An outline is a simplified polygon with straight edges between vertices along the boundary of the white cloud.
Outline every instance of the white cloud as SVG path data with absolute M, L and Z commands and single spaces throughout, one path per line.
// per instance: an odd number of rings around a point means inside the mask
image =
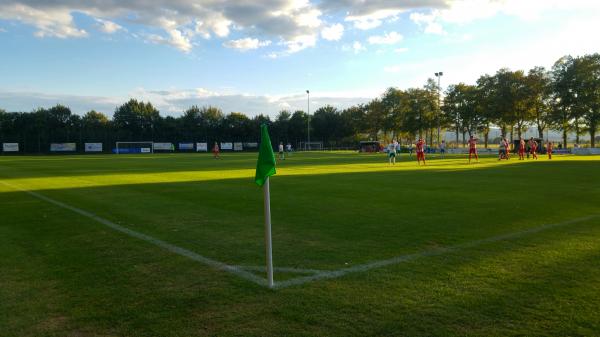
M 344 27 L 343 25 L 338 23 L 324 28 L 321 32 L 321 36 L 326 40 L 332 41 L 336 41 L 340 40 L 344 32 Z
M 136 0 L 104 1 L 52 0 L 0 0 L 0 20 L 16 21 L 36 28 L 35 35 L 41 37 L 73 38 L 88 36 L 87 32 L 78 26 L 73 17 L 75 13 L 99 20 L 101 30 L 108 34 L 124 29 L 114 22 L 126 22 L 136 24 L 136 36 L 147 37 L 149 33 L 156 37 L 150 41 L 167 44 L 187 53 L 192 50 L 198 39 L 220 38 L 225 39 L 230 36 L 232 30 L 241 31 L 247 36 L 252 36 L 260 40 L 282 41 L 283 51 L 277 51 L 280 55 L 316 46 L 317 38 L 335 41 L 341 40 L 343 32 L 342 22 L 330 21 L 326 28 L 322 18 L 341 18 L 355 28 L 365 30 L 381 26 L 398 20 L 401 13 L 412 11 L 411 19 L 422 27 L 426 33 L 443 34 L 445 24 L 464 24 L 474 20 L 490 18 L 500 13 L 528 20 L 543 18 L 545 13 L 550 10 L 588 13 L 600 11 L 600 1 L 584 0 L 371 0 L 277 0 L 250 1 L 228 0 L 215 1 L 163 0 L 144 1 Z
M 406 48 L 398 48 L 394 49 L 394 52 L 399 53 L 404 53 L 408 51 L 410 49 Z
M 385 9 L 383 10 L 379 10 L 369 14 L 363 15 L 349 15 L 345 17 L 345 21 L 353 23 L 355 28 L 363 30 L 367 30 L 372 29 L 378 27 L 382 24 L 382 20 L 389 18 L 395 19 L 401 11 L 392 9 Z
M 85 37 L 88 35 L 85 30 L 77 28 L 70 13 L 58 8 L 38 9 L 24 4 L 16 3 L 10 3 L 8 4 L 0 4 L 0 19 L 12 20 L 16 20 L 35 27 L 38 29 L 34 34 L 39 38 L 48 37 L 66 38 L 75 37 Z
M 446 33 L 442 27 L 442 26 L 437 20 L 439 16 L 439 11 L 434 11 L 430 14 L 425 14 L 416 12 L 410 14 L 410 20 L 422 27 L 426 27 L 424 29 L 425 33 L 442 35 Z
M 321 25 L 321 21 L 319 17 L 323 14 L 319 10 L 315 9 L 311 9 L 307 11 L 299 14 L 295 17 L 295 21 L 299 24 L 297 25 L 307 27 L 314 28 L 318 27 Z
M 368 42 L 371 44 L 385 44 L 389 45 L 398 43 L 399 42 L 403 39 L 402 35 L 396 32 L 392 31 L 392 32 L 384 34 L 383 36 L 372 36 L 368 38 Z
M 292 40 L 284 42 L 287 47 L 287 53 L 295 53 L 309 47 L 314 47 L 316 44 L 316 35 L 303 35 L 293 38 Z
M 156 91 L 138 88 L 124 96 L 118 97 L 86 96 L 49 94 L 36 92 L 12 92 L 0 91 L 0 99 L 3 103 L 3 107 L 8 111 L 31 111 L 39 107 L 49 107 L 59 103 L 70 107 L 75 114 L 83 114 L 93 109 L 111 116 L 116 106 L 121 105 L 131 98 L 150 102 L 160 110 L 162 116 L 179 116 L 188 108 L 193 105 L 204 106 L 212 105 L 222 109 L 224 113 L 241 112 L 251 117 L 260 114 L 267 114 L 274 118 L 281 109 L 296 110 L 304 110 L 306 106 L 306 96 L 303 91 L 297 94 L 275 95 L 258 95 L 238 93 L 230 93 L 226 94 L 201 88 L 182 90 L 164 90 Z M 384 88 L 375 90 L 350 92 L 311 92 L 311 109 L 317 109 L 322 106 L 329 105 L 342 109 L 361 103 L 365 103 L 382 92 Z
M 74 13 L 85 15 L 97 20 L 101 30 L 107 33 L 113 33 L 121 29 L 114 20 L 122 20 L 137 24 L 137 36 L 145 37 L 148 41 L 170 45 L 184 52 L 190 52 L 197 39 L 224 38 L 228 37 L 233 29 L 243 31 L 262 40 L 280 40 L 288 43 L 283 44 L 288 52 L 316 45 L 305 36 L 318 36 L 322 28 L 321 11 L 318 7 L 307 0 L 283 0 L 244 2 L 233 0 L 214 1 L 156 0 L 151 2 L 135 0 L 107 1 L 87 1 L 65 0 L 46 1 L 42 0 L 0 0 L 0 19 L 12 20 L 39 28 L 35 36 L 65 38 L 87 36 L 87 32 L 77 27 L 73 17 Z
M 169 45 L 178 49 L 185 53 L 189 53 L 192 49 L 192 44 L 189 38 L 185 36 L 179 31 L 176 29 L 168 29 L 167 31 L 168 37 L 156 34 L 149 34 L 145 35 L 146 41 L 151 43 L 158 44 Z
M 439 34 L 446 34 L 443 28 L 443 24 L 466 24 L 478 20 L 482 20 L 491 18 L 499 14 L 503 14 L 517 17 L 523 20 L 537 20 L 543 17 L 545 13 L 552 10 L 566 12 L 600 12 L 600 1 L 578 0 L 565 1 L 561 0 L 455 0 L 448 2 L 449 7 L 445 8 L 441 7 L 437 8 L 433 7 L 427 9 L 426 13 L 420 12 L 412 12 L 409 18 L 418 25 L 424 28 L 424 33 Z
M 232 40 L 222 43 L 225 47 L 239 50 L 244 51 L 255 49 L 268 46 L 272 43 L 270 40 L 261 41 L 257 39 L 253 38 L 244 38 L 242 39 Z
M 124 28 L 118 24 L 114 22 L 102 19 L 96 18 L 96 20 L 99 25 L 100 30 L 104 32 L 104 33 L 111 34 L 115 33 L 120 30 L 123 30 Z
M 8 31 L 5 29 L 0 27 L 0 33 L 5 33 Z
M 347 51 L 351 51 L 355 53 L 353 54 L 357 54 L 359 53 L 367 50 L 367 49 L 363 44 L 358 41 L 354 41 L 351 46 L 345 45 L 342 48 L 342 50 Z

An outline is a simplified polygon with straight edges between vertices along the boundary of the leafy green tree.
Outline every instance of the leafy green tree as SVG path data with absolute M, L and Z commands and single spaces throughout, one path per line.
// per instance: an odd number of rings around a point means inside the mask
M 194 105 L 185 110 L 183 114 L 179 119 L 179 123 L 184 141 L 201 140 L 206 140 L 207 134 L 207 126 L 203 118 L 201 110 L 198 106 Z
M 552 111 L 552 91 L 550 74 L 544 67 L 535 67 L 529 71 L 526 79 L 529 98 L 533 114 L 533 119 L 538 131 L 539 138 L 543 138 L 543 134 L 551 120 L 550 115 Z
M 444 106 L 445 115 L 448 120 L 453 122 L 456 133 L 456 142 L 459 143 L 459 133 L 463 133 L 463 146 L 465 143 L 465 133 L 472 135 L 479 130 L 485 125 L 483 115 L 481 112 L 481 106 L 479 93 L 477 86 L 460 83 L 458 84 L 449 86 L 444 101 Z
M 343 136 L 346 137 L 355 137 L 363 131 L 363 126 L 365 122 L 366 116 L 366 109 L 365 105 L 359 104 L 360 105 L 350 107 L 342 111 L 340 115 L 341 119 L 342 126 L 341 128 L 344 133 Z
M 402 114 L 402 131 L 406 132 L 412 135 L 418 135 L 420 139 L 424 134 L 424 133 L 436 125 L 435 121 L 436 111 L 436 104 L 433 100 L 431 94 L 426 89 L 416 88 L 409 88 L 405 93 L 402 108 L 404 111 Z
M 111 123 L 107 116 L 101 113 L 94 110 L 91 110 L 85 114 L 82 118 L 81 123 L 81 130 L 83 134 L 82 139 L 86 142 L 99 142 L 108 143 L 110 142 L 109 137 L 111 127 Z
M 366 110 L 365 131 L 369 133 L 370 138 L 377 140 L 379 131 L 387 129 L 385 125 L 386 123 L 386 108 L 381 99 L 377 98 L 369 102 L 366 106 Z
M 132 99 L 124 104 L 116 108 L 113 117 L 113 122 L 116 128 L 123 132 L 120 136 L 125 137 L 125 139 L 132 141 L 140 141 L 146 139 L 154 140 L 154 135 L 157 124 L 162 120 L 158 110 L 152 106 L 150 102 L 146 103 Z
M 564 56 L 557 61 L 553 66 L 551 72 L 552 80 L 553 96 L 551 115 L 551 123 L 563 131 L 563 145 L 566 149 L 568 140 L 567 138 L 568 132 L 573 129 L 573 124 L 570 122 L 575 119 L 576 115 L 574 112 L 576 110 L 577 100 L 576 94 L 573 89 L 574 85 L 574 59 L 570 56 Z
M 587 129 L 591 137 L 592 146 L 595 146 L 595 137 L 600 121 L 600 54 L 592 54 L 574 58 L 570 56 L 566 56 L 562 58 L 554 65 L 553 69 L 554 85 L 555 91 L 560 108 L 570 112 L 569 117 L 574 129 L 577 137 L 577 142 L 579 142 L 579 135 L 582 129 Z
M 431 110 L 429 113 L 429 123 L 428 128 L 430 133 L 429 140 L 429 144 L 433 144 L 433 133 L 440 127 L 441 129 L 442 112 L 439 105 L 440 104 L 439 99 L 440 95 L 439 88 L 436 81 L 432 78 L 428 78 L 423 88 L 425 92 L 426 101 L 428 106 Z M 438 145 L 441 140 L 437 139 Z
M 311 120 L 311 124 L 314 129 L 315 138 L 320 139 L 326 144 L 331 144 L 331 140 L 338 138 L 342 133 L 340 129 L 341 123 L 341 119 L 339 111 L 335 108 L 329 105 L 327 105 L 316 110 Z
M 596 53 L 592 55 L 586 55 L 579 58 L 581 65 L 578 72 L 580 80 L 580 84 L 581 92 L 579 96 L 582 101 L 584 112 L 583 117 L 591 137 L 591 146 L 595 148 L 596 135 L 600 122 L 600 53 Z
M 289 140 L 295 144 L 299 142 L 307 140 L 308 120 L 307 114 L 303 111 L 295 111 L 291 116 L 289 120 L 288 129 L 288 134 Z
M 223 120 L 223 124 L 221 129 L 223 137 L 229 140 L 234 141 L 244 141 L 249 133 L 250 123 L 250 119 L 245 115 L 241 113 L 237 112 L 232 112 L 226 116 Z
M 392 138 L 395 138 L 396 134 L 402 129 L 403 114 L 407 111 L 404 107 L 406 99 L 404 91 L 394 88 L 388 88 L 384 94 L 382 95 L 381 102 L 383 117 L 383 124 L 382 129 L 384 132 L 388 131 L 392 131 Z
M 250 139 L 255 140 L 253 141 L 259 142 L 261 137 L 260 136 L 260 127 L 262 124 L 266 124 L 270 130 L 273 124 L 269 116 L 261 114 L 259 114 L 251 119 L 250 122 Z
M 286 110 L 281 110 L 276 117 L 274 122 L 273 129 L 271 133 L 277 142 L 281 141 L 287 143 L 289 140 L 289 132 L 291 113 Z

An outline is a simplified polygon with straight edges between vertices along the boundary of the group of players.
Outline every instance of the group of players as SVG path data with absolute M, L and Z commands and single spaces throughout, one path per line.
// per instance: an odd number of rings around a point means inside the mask
M 532 138 L 526 143 L 523 138 L 520 138 L 518 152 L 520 161 L 525 159 L 525 154 L 527 151 L 527 158 L 531 155 L 533 159 L 537 160 L 538 158 L 537 154 L 539 143 Z M 416 156 L 418 165 L 426 165 L 425 155 L 426 141 L 420 137 L 415 144 Z M 499 146 L 498 160 L 506 159 L 506 160 L 510 159 L 510 150 L 511 146 L 506 137 L 502 137 Z M 477 142 L 480 140 L 471 135 L 468 141 L 469 151 L 468 159 L 470 164 L 473 158 L 478 162 L 479 160 L 477 149 Z M 388 146 L 388 156 L 390 165 L 394 165 L 396 161 L 396 155 L 400 148 L 399 144 L 395 139 Z M 553 142 L 549 141 L 546 145 L 546 150 L 548 155 L 548 159 L 552 159 Z M 446 144 L 444 140 L 439 144 L 440 157 L 444 159 Z M 412 156 L 412 143 L 409 148 L 409 152 Z

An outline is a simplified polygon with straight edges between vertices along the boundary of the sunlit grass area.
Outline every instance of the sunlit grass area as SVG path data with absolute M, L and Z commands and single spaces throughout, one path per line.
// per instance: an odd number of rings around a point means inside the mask
M 0 157 L 0 327 L 5 327 L 0 336 L 91 335 L 187 336 L 202 335 L 276 336 L 353 335 L 592 335 L 600 329 L 600 272 L 596 266 L 600 255 L 600 157 L 556 156 L 551 161 L 542 156 L 536 161 L 500 161 L 490 155 L 471 165 L 464 156 L 430 157 L 426 167 L 420 167 L 406 153 L 391 167 L 384 155 L 347 152 L 297 153 L 278 163 L 278 174 L 272 178 L 273 241 L 277 283 L 303 276 L 297 270 L 337 271 L 413 254 L 420 257 L 331 279 L 321 279 L 272 290 L 113 230 L 94 220 L 26 193 L 30 191 L 122 226 L 231 266 L 244 266 L 263 278 L 259 267 L 264 264 L 262 192 L 253 182 L 256 154 L 224 154 L 219 161 L 204 154 Z

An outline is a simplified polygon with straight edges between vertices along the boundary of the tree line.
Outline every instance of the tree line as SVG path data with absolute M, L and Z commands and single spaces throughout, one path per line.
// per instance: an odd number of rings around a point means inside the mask
M 272 141 L 296 144 L 306 140 L 309 125 L 312 140 L 321 141 L 327 146 L 355 146 L 358 140 L 395 138 L 411 141 L 417 137 L 424 138 L 431 144 L 439 142 L 438 133 L 448 131 L 455 133 L 455 144 L 465 143 L 465 138 L 474 134 L 481 135 L 487 147 L 491 128 L 498 127 L 504 137 L 516 138 L 531 127 L 537 128 L 540 138 L 544 138 L 544 132 L 550 129 L 562 131 L 564 147 L 567 147 L 567 134 L 574 133 L 579 144 L 581 135 L 588 132 L 594 147 L 600 119 L 600 53 L 576 57 L 566 56 L 559 59 L 551 69 L 536 67 L 528 71 L 501 69 L 492 75 L 483 75 L 473 84 L 458 83 L 449 86 L 441 99 L 440 89 L 434 79 L 428 79 L 423 87 L 406 89 L 388 88 L 379 98 L 341 110 L 331 106 L 321 107 L 309 116 L 303 111 L 280 111 L 274 119 L 266 115 L 259 115 L 251 118 L 240 112 L 223 113 L 218 107 L 189 107 L 180 117 L 164 116 L 150 103 L 132 99 L 116 108 L 111 118 L 102 113 L 92 110 L 82 116 L 72 113 L 67 106 L 59 105 L 49 108 L 40 108 L 31 112 L 6 112 L 0 109 L 0 142 L 19 142 L 24 152 L 46 152 L 52 142 L 103 142 L 110 148 L 118 141 L 190 142 L 203 141 L 210 143 L 225 141 L 256 142 L 260 139 L 259 126 L 264 123 L 269 124 Z

